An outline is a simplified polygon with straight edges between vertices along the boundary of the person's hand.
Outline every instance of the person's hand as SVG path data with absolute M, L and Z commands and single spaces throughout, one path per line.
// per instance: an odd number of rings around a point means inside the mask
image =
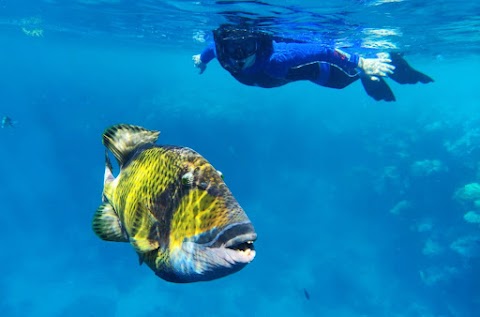
M 205 71 L 206 67 L 206 63 L 204 63 L 201 61 L 200 54 L 197 54 L 192 56 L 192 61 L 194 62 L 194 66 L 200 69 L 200 72 L 198 73 L 202 74 Z
M 375 81 L 379 81 L 381 79 L 378 77 L 384 77 L 394 73 L 395 66 L 391 65 L 391 61 L 390 57 L 388 53 L 378 53 L 376 58 L 366 58 L 360 57 L 359 60 L 358 66 L 371 80 Z

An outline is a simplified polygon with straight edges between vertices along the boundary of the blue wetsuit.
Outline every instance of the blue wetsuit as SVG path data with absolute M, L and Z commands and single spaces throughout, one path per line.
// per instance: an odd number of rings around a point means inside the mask
M 247 85 L 263 87 L 267 88 L 276 87 L 298 80 L 309 80 L 320 85 L 333 88 L 343 88 L 354 81 L 359 78 L 356 68 L 359 60 L 359 56 L 355 54 L 348 54 L 336 49 L 324 47 L 318 44 L 304 43 L 290 43 L 273 41 L 273 49 L 271 54 L 256 54 L 256 60 L 252 66 L 237 72 L 230 72 L 237 80 Z M 200 56 L 201 61 L 206 64 L 216 57 L 217 57 L 215 43 L 210 43 L 203 51 Z

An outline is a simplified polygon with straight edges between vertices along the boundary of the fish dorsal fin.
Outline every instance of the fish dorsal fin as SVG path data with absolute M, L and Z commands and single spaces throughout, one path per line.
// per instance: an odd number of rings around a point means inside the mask
M 160 133 L 159 131 L 148 130 L 143 127 L 125 124 L 121 124 L 108 127 L 103 134 L 103 143 L 114 155 L 117 160 L 121 168 L 138 147 L 148 144 L 152 144 L 156 142 Z
M 95 213 L 93 218 L 92 225 L 93 230 L 97 236 L 104 240 L 108 241 L 123 242 L 129 242 L 128 236 L 122 226 L 120 220 L 113 207 L 110 203 L 106 202 L 99 207 Z

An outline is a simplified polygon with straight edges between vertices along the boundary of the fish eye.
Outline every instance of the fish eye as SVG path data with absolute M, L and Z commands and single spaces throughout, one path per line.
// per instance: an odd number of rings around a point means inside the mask
M 222 179 L 223 181 L 224 177 L 224 176 L 222 172 L 217 170 L 217 172 L 220 176 Z
M 194 180 L 194 176 L 192 172 L 188 172 L 184 174 L 181 179 L 182 180 L 182 184 L 187 186 L 191 186 L 192 185 Z
M 200 182 L 198 186 L 200 189 L 205 190 L 207 187 L 208 186 L 206 182 L 202 181 L 204 182 Z

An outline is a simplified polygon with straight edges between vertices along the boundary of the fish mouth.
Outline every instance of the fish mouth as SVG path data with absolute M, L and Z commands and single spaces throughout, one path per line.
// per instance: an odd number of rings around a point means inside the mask
M 244 222 L 231 225 L 224 229 L 217 237 L 215 243 L 211 246 L 214 248 L 218 248 L 224 250 L 231 260 L 236 263 L 243 263 L 245 264 L 251 262 L 254 258 L 256 254 L 254 246 L 254 242 L 258 238 L 251 222 Z
M 249 233 L 243 234 L 232 239 L 231 239 L 225 243 L 224 247 L 233 250 L 246 252 L 247 250 L 254 251 L 254 241 L 255 241 L 257 237 L 256 233 L 252 232 L 253 233 Z
M 223 247 L 235 250 L 240 250 L 253 249 L 253 242 L 256 240 L 257 236 L 252 224 L 249 221 L 247 222 L 232 224 L 223 229 L 216 237 L 213 242 L 211 246 L 214 247 Z
M 245 265 L 253 261 L 256 255 L 256 252 L 254 246 L 254 241 L 256 240 L 257 236 L 255 232 L 250 232 L 235 237 L 227 241 L 223 246 L 223 250 L 225 250 L 225 253 L 228 254 L 230 261 L 237 264 Z

